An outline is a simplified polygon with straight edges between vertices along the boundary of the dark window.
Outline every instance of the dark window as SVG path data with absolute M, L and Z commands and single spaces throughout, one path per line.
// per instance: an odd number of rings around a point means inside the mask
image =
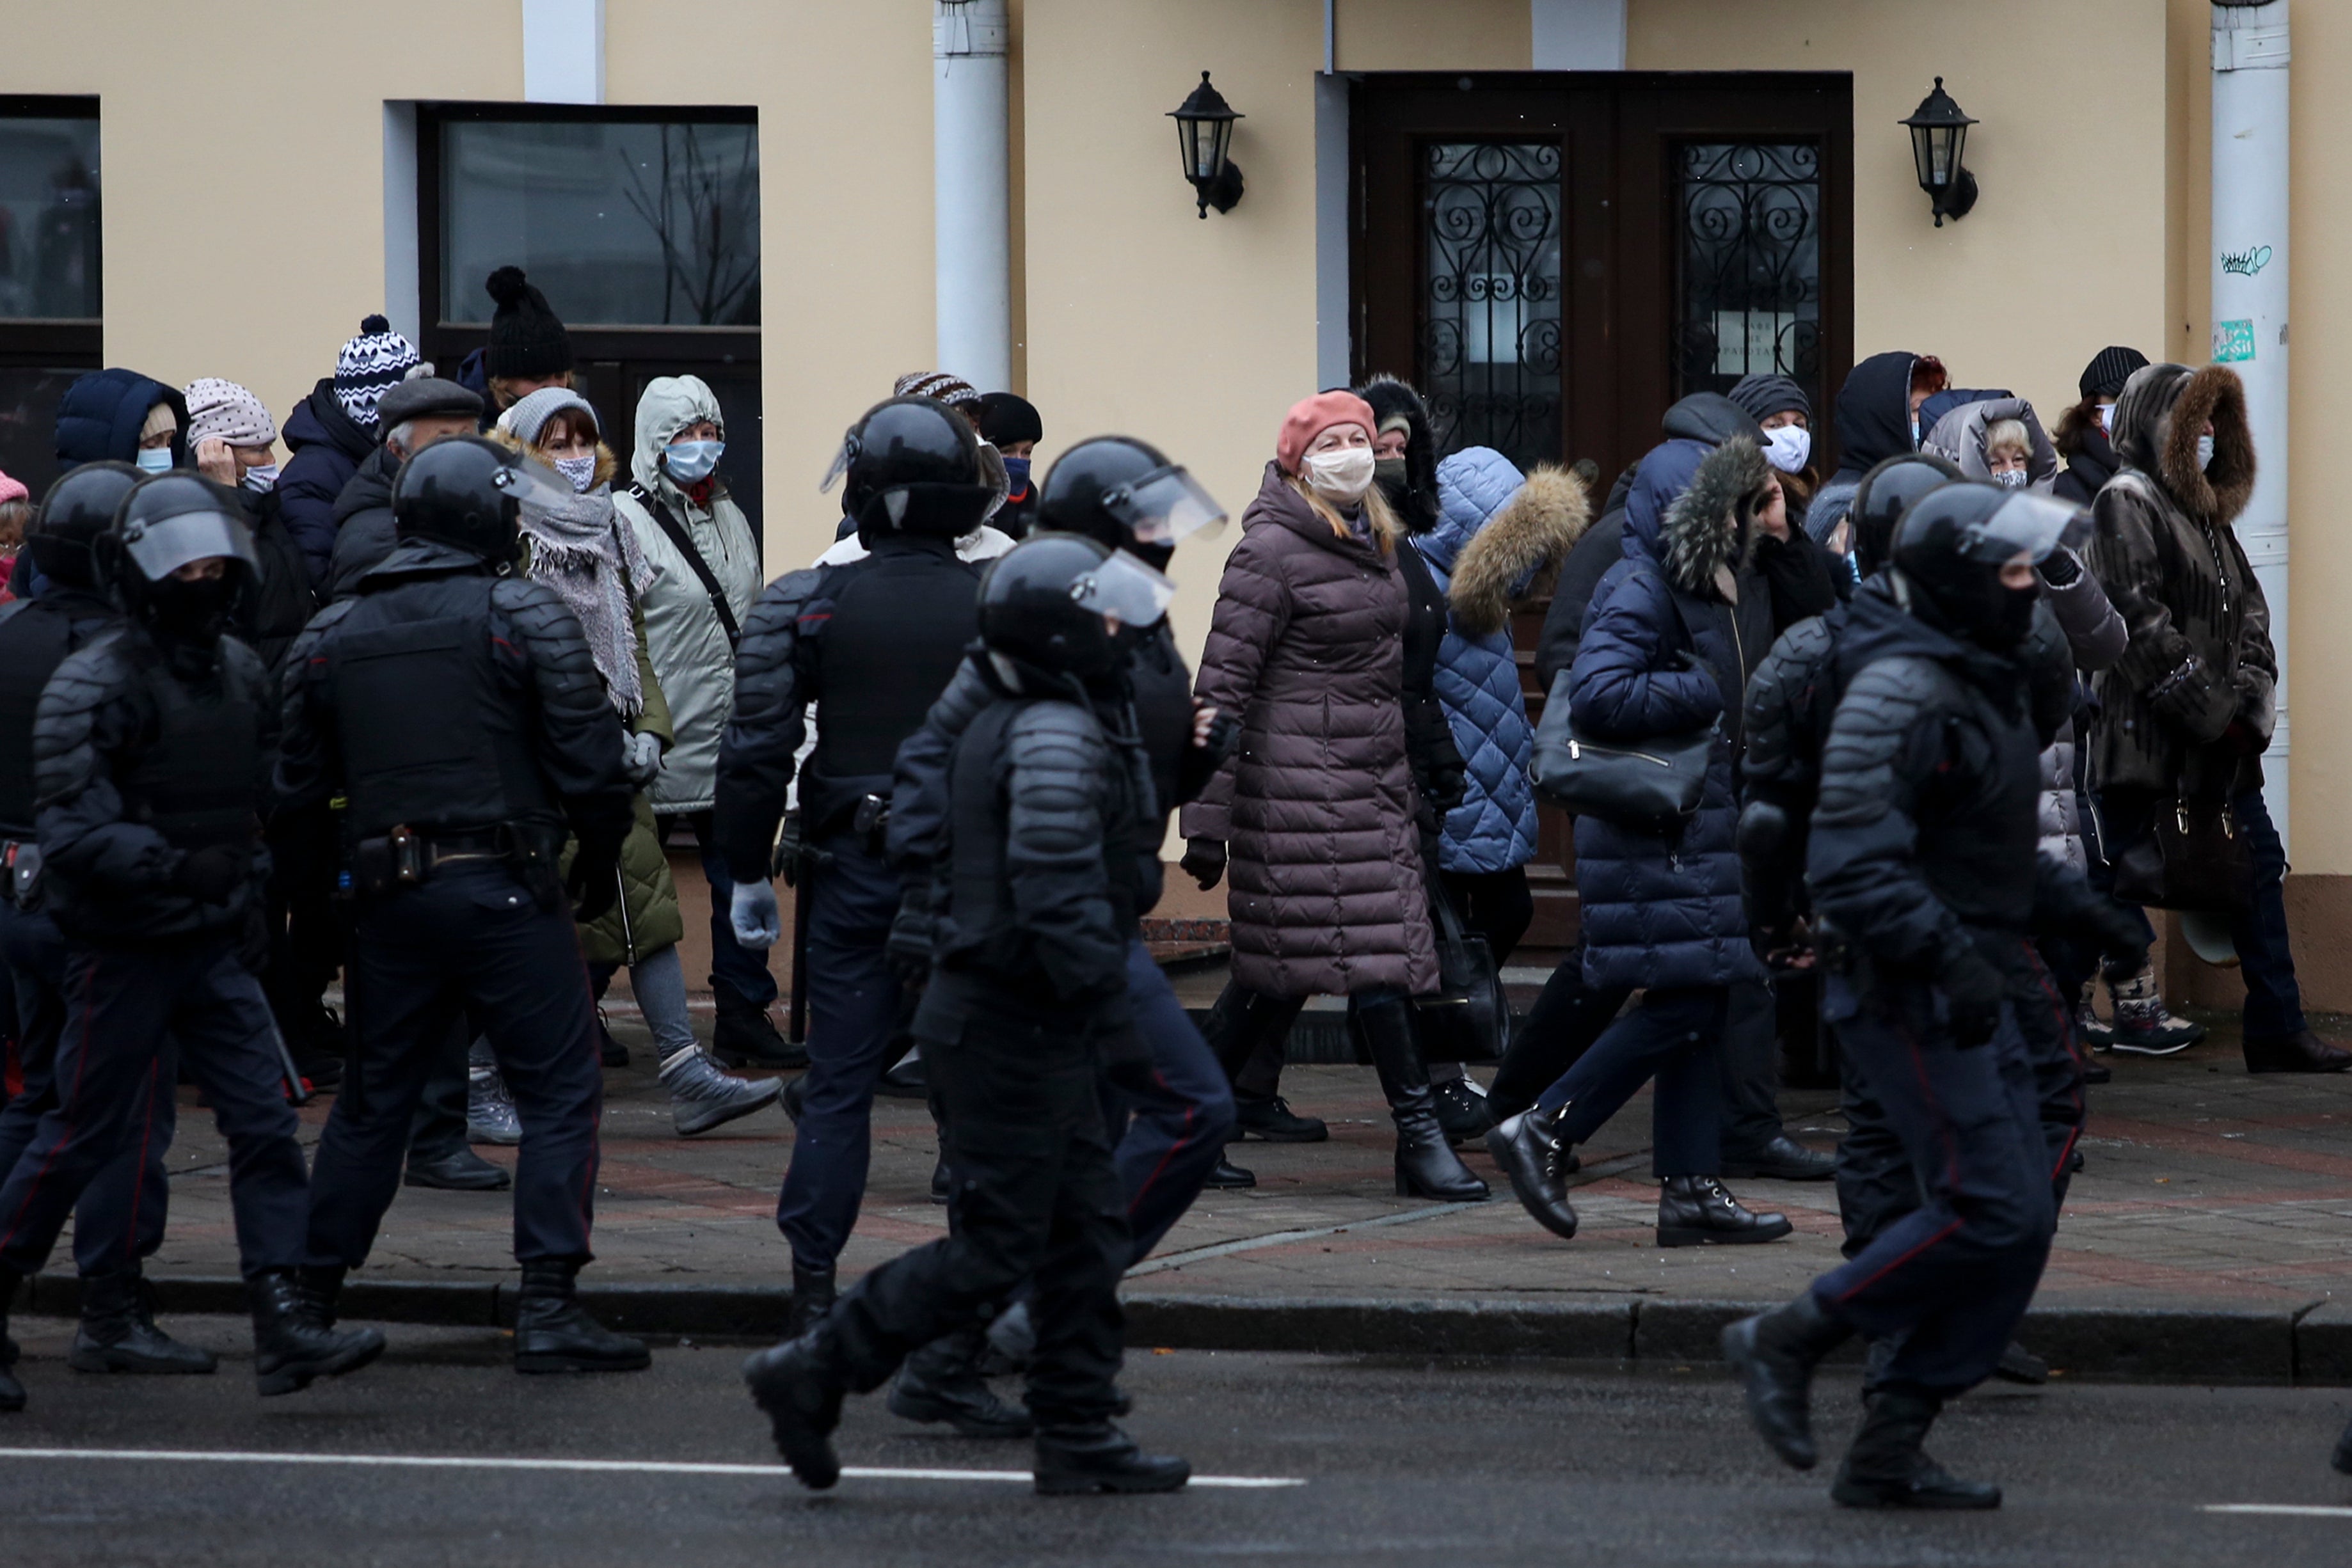
M 55 408 L 67 385 L 100 364 L 101 296 L 99 120 L 96 99 L 0 97 L 0 470 L 25 482 L 37 500 L 55 476 Z
M 1475 445 L 1494 446 L 1523 468 L 1559 457 L 1562 334 L 1560 151 L 1557 144 L 1440 141 L 1424 145 L 1425 281 L 1423 384 L 1440 455 Z
M 1773 372 L 1790 376 L 1803 387 L 1815 410 L 1822 407 L 1821 161 L 1819 148 L 1811 142 L 1703 142 L 1679 148 L 1677 208 L 1680 233 L 1677 287 L 1676 397 L 1702 391 L 1725 392 L 1748 373 Z
M 757 532 L 761 519 L 758 128 L 751 110 L 611 109 L 444 105 L 423 107 L 418 117 L 420 275 L 426 357 L 453 377 L 468 354 L 484 346 L 494 305 L 483 285 L 499 266 L 520 266 L 566 326 L 575 353 L 575 381 L 595 408 L 627 485 L 636 404 L 647 382 L 663 375 L 697 374 L 710 385 L 725 417 L 728 448 L 719 471 Z

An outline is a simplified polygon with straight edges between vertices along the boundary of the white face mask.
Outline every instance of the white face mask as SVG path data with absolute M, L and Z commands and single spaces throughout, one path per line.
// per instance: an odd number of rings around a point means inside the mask
M 2198 439 L 2196 448 L 2200 472 L 2209 469 L 2215 455 L 2215 438 L 2210 434 L 2202 434 Z
M 1993 483 L 2003 487 L 2014 489 L 2023 488 L 2027 485 L 2029 476 L 2027 471 L 2021 469 L 2011 469 L 1991 476 Z
M 278 477 L 279 465 L 274 464 L 257 465 L 248 468 L 244 472 L 241 481 L 244 487 L 258 492 L 266 492 L 274 488 Z
M 1376 460 L 1370 447 L 1348 447 L 1310 454 L 1303 460 L 1309 486 L 1325 498 L 1341 504 L 1352 503 L 1361 497 L 1374 479 Z
M 2113 420 L 2116 405 L 2112 403 L 2097 405 L 2095 412 L 2095 420 L 2102 433 L 2113 436 Z
M 1802 470 L 1809 459 L 1811 445 L 1810 430 L 1792 424 L 1778 427 L 1767 433 L 1765 454 L 1771 466 L 1783 473 L 1795 474 Z
M 584 493 L 591 486 L 598 456 L 593 452 L 580 456 L 551 459 L 552 465 L 570 483 L 576 493 Z

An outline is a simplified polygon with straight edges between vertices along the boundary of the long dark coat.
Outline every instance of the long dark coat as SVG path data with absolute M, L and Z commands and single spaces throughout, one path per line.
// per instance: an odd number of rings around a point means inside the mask
M 1183 811 L 1184 834 L 1228 842 L 1234 980 L 1255 992 L 1291 997 L 1394 988 L 1423 995 L 1438 988 L 1401 699 L 1407 592 L 1393 556 L 1356 537 L 1339 538 L 1269 463 L 1261 490 L 1243 517 L 1243 536 L 1227 560 L 1195 693 L 1241 722 L 1239 746 L 1200 800 Z

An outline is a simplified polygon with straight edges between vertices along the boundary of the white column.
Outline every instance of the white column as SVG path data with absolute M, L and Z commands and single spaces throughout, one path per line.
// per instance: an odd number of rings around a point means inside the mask
M 2288 437 L 2288 329 L 2290 238 L 2289 87 L 2290 40 L 2287 0 L 2231 4 L 2216 3 L 2212 8 L 2211 296 L 2214 359 L 2232 365 L 2242 380 L 2259 466 L 2257 488 L 2235 527 L 2267 601 L 2278 665 L 2276 731 L 2264 763 L 2266 800 L 2283 841 L 2290 831 Z
M 1009 30 L 1005 0 L 934 0 L 935 298 L 938 367 L 961 377 L 984 392 L 1011 389 L 1007 46 Z
M 1350 159 L 1349 78 L 1320 72 L 1315 78 L 1317 369 L 1318 387 L 1345 386 L 1351 381 L 1351 302 L 1349 211 Z
M 423 343 L 419 265 L 419 214 L 415 103 L 387 99 L 383 105 L 383 162 L 384 313 L 394 329 L 416 344 Z
M 524 43 L 524 99 L 529 102 L 596 104 L 604 102 L 604 0 L 522 0 Z
M 1530 0 L 1531 66 L 1539 70 L 1622 70 L 1625 68 L 1627 0 Z M 1731 25 L 1753 25 L 1745 18 Z

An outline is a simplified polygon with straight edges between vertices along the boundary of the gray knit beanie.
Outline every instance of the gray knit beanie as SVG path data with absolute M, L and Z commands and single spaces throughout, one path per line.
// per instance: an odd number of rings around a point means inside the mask
M 562 412 L 576 409 L 584 414 L 590 425 L 601 440 L 601 423 L 590 402 L 569 388 L 552 387 L 541 389 L 517 401 L 499 418 L 497 424 L 528 446 L 541 445 L 540 436 L 548 423 Z

